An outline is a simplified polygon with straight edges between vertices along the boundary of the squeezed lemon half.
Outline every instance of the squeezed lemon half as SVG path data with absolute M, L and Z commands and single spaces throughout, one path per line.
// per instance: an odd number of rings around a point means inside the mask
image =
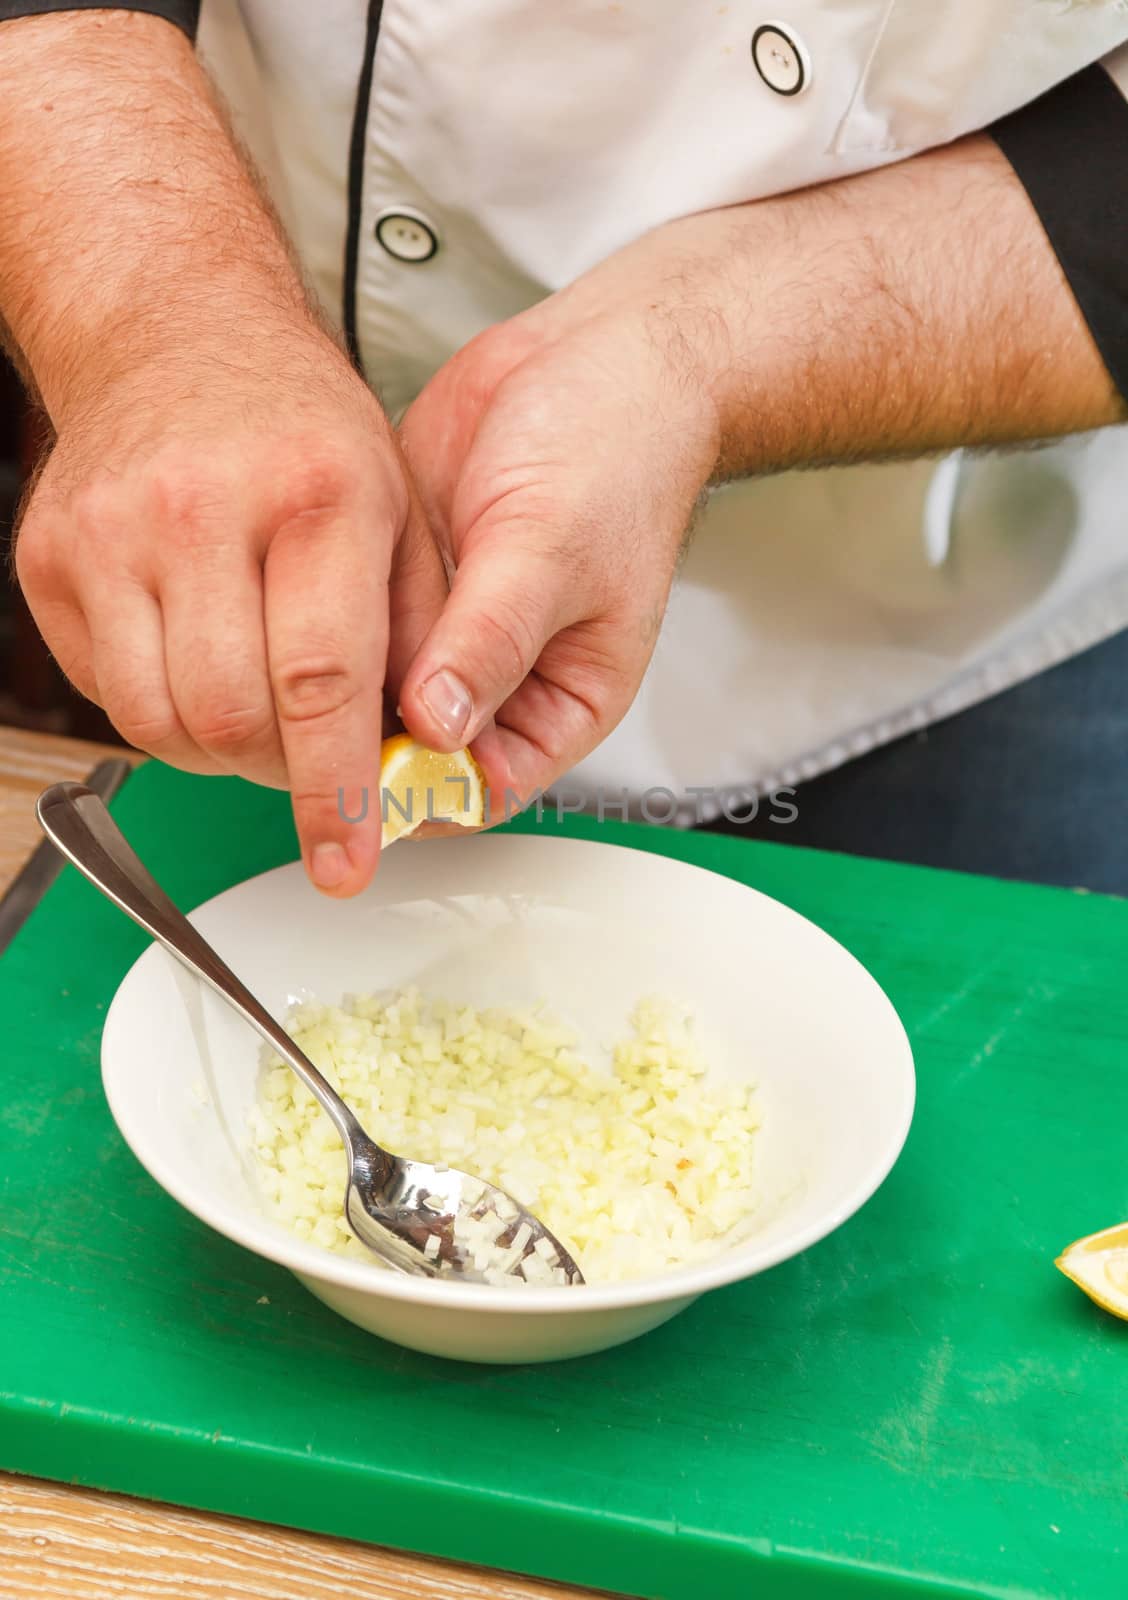
M 415 831 L 422 824 L 429 821 L 451 822 L 468 827 L 481 826 L 485 821 L 485 781 L 480 767 L 466 748 L 450 753 L 432 752 L 405 733 L 384 740 L 381 747 L 381 790 L 382 842 L 384 846 Z
M 1102 1308 L 1120 1319 L 1128 1321 L 1128 1223 L 1123 1223 L 1074 1241 L 1056 1260 L 1056 1266 Z

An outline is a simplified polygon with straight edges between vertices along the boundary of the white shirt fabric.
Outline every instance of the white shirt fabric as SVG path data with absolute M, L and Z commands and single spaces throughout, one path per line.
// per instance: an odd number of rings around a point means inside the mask
M 789 0 L 775 13 L 752 0 L 700 4 L 685 0 L 384 0 L 364 134 L 356 304 L 357 338 L 365 370 L 394 417 L 440 365 L 483 328 L 514 315 L 661 222 L 878 167 L 983 127 L 1098 59 L 1128 95 L 1128 5 L 1118 0 Z M 1128 625 L 1128 430 L 1114 429 L 1033 451 L 794 474 L 731 486 L 712 497 L 682 571 L 652 666 L 628 718 L 567 780 L 572 792 L 672 790 L 684 821 L 717 814 L 719 799 L 689 799 L 691 787 L 748 795 L 795 783 L 1027 677 Z M 204 0 L 199 41 L 268 180 L 312 283 L 330 314 L 342 318 L 350 147 L 369 6 L 357 0 Z M 378 219 L 389 211 L 421 219 L 438 244 L 429 260 L 405 259 L 378 242 Z M 757 71 L 752 40 L 765 23 L 775 24 L 794 56 L 766 63 L 769 76 L 789 85 L 802 62 L 802 91 L 784 95 Z

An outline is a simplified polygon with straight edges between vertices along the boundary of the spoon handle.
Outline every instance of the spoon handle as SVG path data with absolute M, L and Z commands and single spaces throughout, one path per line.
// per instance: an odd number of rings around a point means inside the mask
M 351 1111 L 320 1072 L 224 962 L 166 894 L 132 849 L 100 798 L 83 784 L 67 782 L 51 786 L 38 797 L 37 814 L 42 828 L 60 852 L 84 874 L 88 880 L 233 1007 L 287 1063 L 319 1101 L 348 1145 L 367 1140 Z

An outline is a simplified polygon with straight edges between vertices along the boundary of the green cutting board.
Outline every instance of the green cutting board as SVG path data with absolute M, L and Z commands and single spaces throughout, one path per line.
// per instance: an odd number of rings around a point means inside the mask
M 821 923 L 874 971 L 909 1026 L 919 1067 L 919 1108 L 904 1156 L 876 1198 L 828 1241 L 756 1280 L 713 1294 L 643 1341 L 571 1363 L 518 1369 L 462 1367 L 385 1345 L 333 1316 L 283 1271 L 210 1232 L 156 1188 L 117 1136 L 99 1090 L 99 1037 L 106 1004 L 144 938 L 69 868 L 0 965 L 6 1033 L 0 1113 L 0 1464 L 7 1468 L 667 1600 L 982 1595 L 1119 1600 L 1128 1592 L 1128 1327 L 1099 1312 L 1052 1268 L 1054 1253 L 1076 1236 L 1128 1217 L 1128 903 L 723 838 L 570 820 L 562 831 L 676 855 L 752 883 Z M 188 778 L 151 764 L 131 779 L 114 810 L 180 902 L 191 904 L 296 853 L 284 797 L 225 780 Z

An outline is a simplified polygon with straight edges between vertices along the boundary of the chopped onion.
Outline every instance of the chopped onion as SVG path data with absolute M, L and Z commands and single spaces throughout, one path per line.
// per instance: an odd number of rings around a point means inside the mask
M 630 1035 L 615 1046 L 609 1068 L 599 1071 L 578 1056 L 576 1037 L 546 1012 L 454 1007 L 410 989 L 388 996 L 362 996 L 335 1007 L 308 1000 L 290 1012 L 289 1030 L 374 1136 L 395 1152 L 432 1163 L 437 1158 L 504 1188 L 538 1217 L 575 1257 L 590 1284 L 656 1274 L 717 1253 L 752 1210 L 752 1137 L 758 1122 L 749 1085 L 708 1081 L 688 1018 L 661 1002 L 645 1001 L 635 1009 Z M 251 1112 L 251 1138 L 267 1206 L 286 1227 L 323 1248 L 372 1261 L 341 1215 L 346 1166 L 340 1139 L 310 1092 L 273 1056 L 262 1074 L 259 1103 Z M 524 1224 L 504 1243 L 517 1212 L 506 1203 L 480 1217 L 458 1215 L 455 1242 L 481 1264 L 488 1282 L 513 1282 L 549 1283 L 566 1281 L 543 1239 L 526 1255 L 533 1232 Z M 432 1235 L 425 1248 L 432 1259 L 440 1246 Z

